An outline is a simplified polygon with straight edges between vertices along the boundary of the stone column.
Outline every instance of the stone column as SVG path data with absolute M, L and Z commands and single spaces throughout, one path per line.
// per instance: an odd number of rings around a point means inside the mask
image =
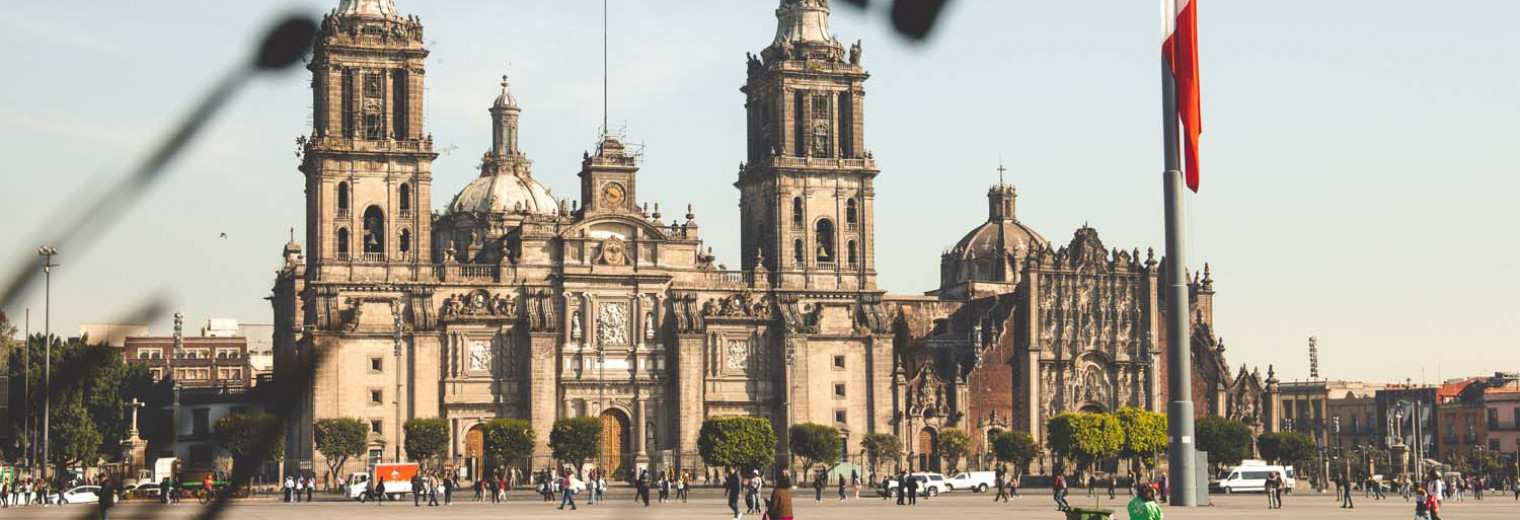
M 675 378 L 675 398 L 671 406 L 676 408 L 678 420 L 679 449 L 686 454 L 697 453 L 697 441 L 702 421 L 706 416 L 705 400 L 703 396 L 703 336 L 699 334 L 679 334 L 676 339 L 675 365 L 673 369 Z

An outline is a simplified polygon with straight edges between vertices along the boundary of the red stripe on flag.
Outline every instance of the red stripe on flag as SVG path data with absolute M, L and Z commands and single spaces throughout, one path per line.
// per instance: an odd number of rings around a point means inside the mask
M 1197 192 L 1199 185 L 1198 145 L 1201 132 L 1200 88 L 1197 37 L 1197 18 L 1196 11 L 1199 0 L 1179 0 L 1185 3 L 1177 14 L 1174 29 L 1163 44 L 1163 52 L 1169 59 L 1176 86 L 1176 98 L 1179 118 L 1183 127 L 1186 183 L 1191 190 Z

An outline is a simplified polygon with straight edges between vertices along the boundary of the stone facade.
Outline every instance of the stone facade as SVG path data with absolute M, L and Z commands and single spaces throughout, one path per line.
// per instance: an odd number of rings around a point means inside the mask
M 469 469 L 481 465 L 479 424 L 498 416 L 530 419 L 543 457 L 553 421 L 582 415 L 601 418 L 605 441 L 598 463 L 621 472 L 677 452 L 694 457 L 700 421 L 714 415 L 745 415 L 769 418 L 779 433 L 801 421 L 836 426 L 853 454 L 867 433 L 899 433 L 908 445 L 947 426 L 971 429 L 979 443 L 990 430 L 1017 428 L 1039 433 L 1048 414 L 1069 410 L 1111 410 L 1122 405 L 1162 408 L 1161 311 L 1157 259 L 1105 249 L 1094 230 L 1083 227 L 1068 246 L 1056 249 L 1014 217 L 1014 189 L 1001 183 L 989 193 L 990 220 L 944 259 L 942 287 L 928 296 L 888 296 L 876 286 L 874 160 L 865 145 L 865 72 L 860 42 L 845 48 L 828 28 L 828 0 L 780 0 L 774 41 L 746 61 L 747 151 L 734 183 L 739 193 L 741 269 L 725 270 L 703 242 L 693 209 L 668 217 L 638 198 L 639 150 L 608 133 L 582 159 L 578 200 L 558 200 L 538 182 L 518 141 L 523 112 L 505 77 L 490 113 L 492 145 L 482 157 L 480 173 L 439 212 L 431 212 L 432 143 L 423 126 L 423 26 L 386 0 L 346 0 L 324 18 L 313 58 L 314 129 L 301 140 L 307 204 L 306 249 L 291 240 L 273 289 L 277 375 L 314 371 L 315 381 L 291 427 L 287 458 L 293 464 L 321 458 L 312 448 L 311 423 L 326 417 L 354 417 L 372 424 L 370 459 L 400 457 L 402 422 L 419 417 L 447 418 L 455 440 L 448 457 Z M 1253 416 L 1269 381 L 1217 371 L 1204 377 L 1211 404 Z M 1211 321 L 1212 279 L 1193 282 L 1201 328 Z M 1222 350 L 1204 327 L 1194 355 L 1222 368 Z

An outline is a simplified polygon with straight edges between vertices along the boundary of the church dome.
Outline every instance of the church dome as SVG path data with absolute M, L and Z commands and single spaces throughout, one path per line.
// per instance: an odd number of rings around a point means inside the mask
M 999 219 L 986 222 L 971 231 L 961 239 L 950 252 L 958 258 L 991 258 L 1001 253 L 999 249 L 1000 238 L 1010 254 L 1017 248 L 1021 256 L 1029 251 L 1032 246 L 1041 247 L 1048 245 L 1048 241 L 1037 232 L 1020 222 L 1012 219 Z
M 450 212 L 509 213 L 528 213 L 546 215 L 558 215 L 558 203 L 550 191 L 531 177 L 504 171 L 493 175 L 484 175 L 473 180 L 462 190 L 455 197 L 448 207 Z

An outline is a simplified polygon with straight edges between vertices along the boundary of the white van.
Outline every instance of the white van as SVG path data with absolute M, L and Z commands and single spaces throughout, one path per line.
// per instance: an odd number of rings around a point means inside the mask
M 1272 473 L 1276 473 L 1283 478 L 1285 492 L 1290 492 L 1296 485 L 1296 475 L 1292 466 L 1282 466 L 1251 463 L 1234 467 L 1220 473 L 1217 481 L 1211 483 L 1211 487 L 1226 494 L 1238 492 L 1264 492 L 1267 479 Z

